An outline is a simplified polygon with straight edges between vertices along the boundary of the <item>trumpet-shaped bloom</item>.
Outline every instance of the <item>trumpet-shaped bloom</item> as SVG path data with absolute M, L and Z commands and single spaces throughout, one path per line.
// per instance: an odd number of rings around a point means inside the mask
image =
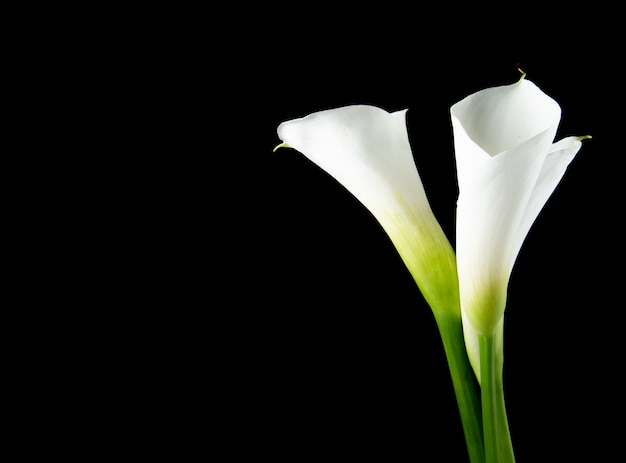
M 374 106 L 356 105 L 317 112 L 303 118 L 285 122 L 278 127 L 278 135 L 285 145 L 299 151 L 333 177 L 358 199 L 375 217 L 389 236 L 431 307 L 439 306 L 454 307 L 458 310 L 458 288 L 454 252 L 432 212 L 414 161 L 407 132 L 405 111 L 390 113 Z
M 457 213 L 456 247 L 461 303 L 467 347 L 473 366 L 478 374 L 478 358 L 477 335 L 501 335 L 508 283 L 513 266 L 527 233 L 581 146 L 580 138 L 569 137 L 553 143 L 561 115 L 560 105 L 523 76 L 516 84 L 482 90 L 469 96 L 451 107 L 451 113 L 459 189 Z

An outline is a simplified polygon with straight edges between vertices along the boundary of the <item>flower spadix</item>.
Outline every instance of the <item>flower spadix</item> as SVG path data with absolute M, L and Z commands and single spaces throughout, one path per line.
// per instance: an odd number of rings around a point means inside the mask
M 377 107 L 364 105 L 354 105 L 318 112 L 303 118 L 282 123 L 278 128 L 278 136 L 284 143 L 280 146 L 286 146 L 296 149 L 329 174 L 357 198 L 377 219 L 390 238 L 431 307 L 458 307 L 458 286 L 454 253 L 450 244 L 432 212 L 414 161 L 408 137 L 406 122 L 406 111 L 389 113 Z
M 516 84 L 484 89 L 469 96 L 451 107 L 451 113 L 459 189 L 457 212 L 456 246 L 460 293 L 467 347 L 475 370 L 478 366 L 477 334 L 486 336 L 501 335 L 508 283 L 513 266 L 522 244 L 534 221 L 566 171 L 567 167 L 581 147 L 581 138 L 569 137 L 553 143 L 561 116 L 560 105 L 523 76 Z

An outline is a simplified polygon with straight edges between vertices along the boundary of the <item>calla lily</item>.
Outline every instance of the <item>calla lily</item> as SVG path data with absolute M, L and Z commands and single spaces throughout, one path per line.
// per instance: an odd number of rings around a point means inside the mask
M 476 373 L 480 380 L 478 336 L 495 336 L 498 354 L 502 351 L 502 331 L 508 283 L 515 260 L 534 221 L 563 176 L 568 166 L 581 146 L 581 137 L 567 137 L 553 144 L 561 115 L 560 105 L 523 76 L 518 82 L 510 85 L 485 89 L 469 96 L 452 106 L 450 110 L 453 130 L 459 192 L 457 208 L 456 252 L 465 337 L 469 356 Z
M 282 123 L 278 128 L 278 134 L 284 145 L 299 151 L 333 177 L 358 199 L 375 217 L 389 236 L 431 307 L 458 307 L 458 284 L 456 280 L 455 256 L 451 246 L 432 212 L 414 161 L 409 141 L 406 124 L 406 111 L 389 113 L 377 107 L 364 105 L 354 105 L 314 113 L 306 117 Z
M 480 406 L 474 388 L 471 367 L 464 347 L 455 255 L 453 249 L 432 212 L 412 155 L 406 124 L 406 111 L 390 113 L 374 106 L 354 105 L 315 113 L 303 118 L 282 123 L 278 128 L 278 134 L 283 143 L 279 145 L 298 150 L 333 177 L 358 199 L 375 217 L 389 236 L 432 310 L 439 329 L 447 359 L 463 425 L 471 463 L 483 463 L 484 455 Z

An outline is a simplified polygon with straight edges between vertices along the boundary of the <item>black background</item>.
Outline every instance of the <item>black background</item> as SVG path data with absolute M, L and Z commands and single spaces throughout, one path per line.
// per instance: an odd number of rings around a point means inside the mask
M 42 90 L 49 108 L 69 107 L 73 130 L 45 139 L 70 148 L 73 155 L 53 159 L 67 169 L 54 182 L 60 193 L 37 200 L 51 213 L 50 238 L 38 248 L 48 264 L 38 271 L 50 278 L 43 295 L 64 308 L 38 320 L 43 333 L 49 323 L 59 327 L 37 358 L 41 376 L 53 391 L 38 399 L 38 406 L 62 417 L 72 420 L 71 433 L 92 451 L 114 453 L 128 443 L 139 456 L 149 452 L 181 459 L 190 454 L 212 457 L 225 450 L 230 459 L 428 461 L 467 461 L 464 442 L 448 371 L 432 315 L 384 232 L 366 209 L 332 179 L 294 150 L 271 151 L 280 142 L 275 131 L 280 122 L 321 110 L 355 103 L 377 105 L 390 112 L 408 108 L 408 129 L 416 163 L 436 216 L 453 244 L 457 189 L 449 106 L 484 87 L 513 83 L 519 78 L 518 66 L 563 108 L 558 137 L 591 134 L 529 234 L 511 277 L 505 329 L 505 386 L 511 430 L 518 461 L 605 461 L 619 446 L 617 429 L 622 428 L 621 353 L 622 202 L 621 197 L 621 70 L 618 32 L 602 12 L 562 12 L 550 19 L 541 11 L 448 11 L 440 15 L 385 5 L 344 11 L 318 4 L 277 10 L 242 6 L 241 11 L 140 10 L 105 24 L 87 48 L 66 58 L 80 72 L 67 72 L 59 56 L 66 46 L 52 47 L 52 73 L 67 86 L 67 94 L 51 83 Z M 69 36 L 74 47 L 83 36 Z M 72 269 L 60 273 L 58 261 Z

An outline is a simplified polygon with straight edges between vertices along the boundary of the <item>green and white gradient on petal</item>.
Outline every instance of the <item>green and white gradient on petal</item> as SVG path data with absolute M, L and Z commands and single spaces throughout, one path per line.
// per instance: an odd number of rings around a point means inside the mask
M 495 336 L 501 353 L 503 319 L 506 303 L 508 283 L 515 260 L 534 221 L 563 176 L 568 166 L 581 146 L 581 138 L 569 137 L 553 144 L 561 115 L 560 105 L 523 76 L 518 82 L 511 85 L 490 88 L 474 93 L 451 107 L 451 113 L 459 189 L 457 213 L 456 247 L 461 303 L 468 354 L 479 379 L 480 375 L 477 335 Z
M 380 108 L 366 105 L 354 105 L 314 113 L 303 118 L 284 122 L 278 128 L 278 136 L 286 146 L 296 149 L 333 177 L 358 199 L 375 217 L 389 236 L 431 307 L 449 307 L 458 309 L 458 284 L 456 280 L 456 264 L 453 249 L 432 212 L 414 161 L 409 141 L 406 124 L 406 111 L 389 113 Z

